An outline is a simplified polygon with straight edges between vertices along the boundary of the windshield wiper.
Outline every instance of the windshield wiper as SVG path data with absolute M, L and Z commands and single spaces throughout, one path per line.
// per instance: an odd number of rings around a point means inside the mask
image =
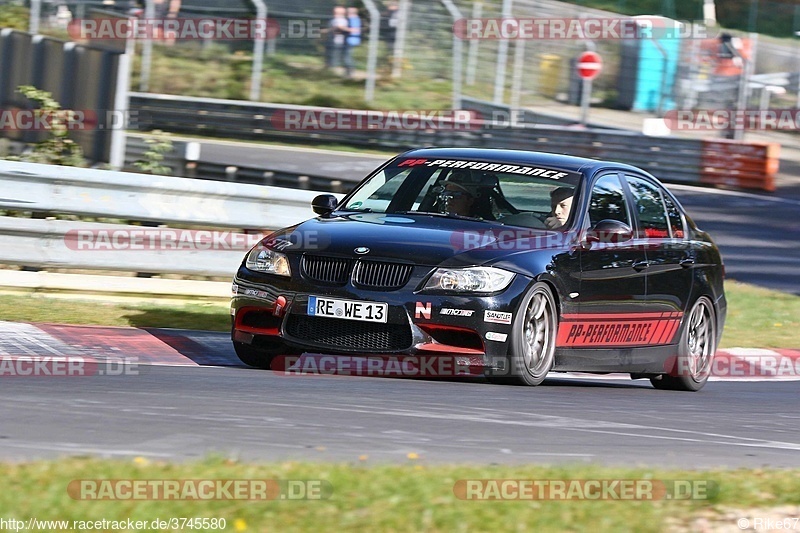
M 416 214 L 423 215 L 427 215 L 446 218 L 451 218 L 468 220 L 485 222 L 486 220 L 482 218 L 478 217 L 474 217 L 456 214 L 454 213 L 426 212 L 428 211 L 415 211 L 407 210 L 405 211 L 397 211 L 391 214 L 398 214 L 411 215 Z
M 373 208 L 346 208 L 338 209 L 335 211 L 344 212 L 354 212 L 369 213 L 373 212 Z

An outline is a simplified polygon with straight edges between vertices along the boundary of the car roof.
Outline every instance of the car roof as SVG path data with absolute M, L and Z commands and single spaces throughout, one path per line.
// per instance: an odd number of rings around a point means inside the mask
M 421 148 L 402 153 L 400 157 L 434 158 L 441 159 L 475 159 L 489 161 L 496 161 L 554 168 L 583 173 L 589 177 L 599 170 L 610 168 L 633 171 L 650 175 L 641 169 L 624 163 L 597 160 L 567 155 L 532 151 L 497 149 L 469 148 Z

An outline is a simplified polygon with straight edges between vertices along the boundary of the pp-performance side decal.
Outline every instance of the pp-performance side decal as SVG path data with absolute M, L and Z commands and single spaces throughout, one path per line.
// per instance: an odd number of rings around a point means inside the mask
M 664 313 L 624 313 L 602 314 L 574 314 L 564 315 L 558 330 L 557 347 L 610 347 L 671 344 L 676 336 L 683 312 L 666 312 Z

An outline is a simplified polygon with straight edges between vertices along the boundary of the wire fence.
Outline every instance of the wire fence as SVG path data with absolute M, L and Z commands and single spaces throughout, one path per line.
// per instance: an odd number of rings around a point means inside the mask
M 458 37 L 458 18 L 487 21 L 510 17 L 521 20 L 577 21 L 619 19 L 623 24 L 636 24 L 630 17 L 555 0 L 452 0 L 407 0 L 341 1 L 358 8 L 361 21 L 361 44 L 350 49 L 355 64 L 349 80 L 341 62 L 334 66 L 326 59 L 330 52 L 332 5 L 331 0 L 265 0 L 269 18 L 278 28 L 266 44 L 266 65 L 260 93 L 261 101 L 296 99 L 294 103 L 324 103 L 389 108 L 427 101 L 435 108 L 450 106 L 450 90 L 472 98 L 522 108 L 579 105 L 581 82 L 575 64 L 581 51 L 596 50 L 603 59 L 602 73 L 593 82 L 594 105 L 661 115 L 675 108 L 796 107 L 800 100 L 800 38 L 782 40 L 697 25 L 684 25 L 680 39 L 562 38 L 505 39 L 491 38 L 471 39 Z M 170 46 L 156 45 L 154 58 L 180 56 L 214 61 L 229 70 L 197 74 L 182 85 L 159 84 L 158 76 L 148 77 L 150 85 L 133 89 L 246 99 L 252 64 L 253 40 L 178 39 Z M 113 9 L 125 14 L 143 6 L 127 1 L 51 0 L 43 3 L 40 18 L 42 28 L 65 28 L 69 18 L 88 17 L 93 8 Z M 183 0 L 178 17 L 190 19 L 229 17 L 252 18 L 256 12 L 250 0 L 232 0 L 223 7 L 209 0 Z M 748 13 L 754 29 L 777 20 L 800 31 L 800 5 L 778 1 L 756 3 L 757 9 Z M 275 74 L 278 64 L 296 85 L 280 93 Z M 136 59 L 137 81 L 141 80 L 143 71 L 154 68 Z M 208 89 L 211 82 L 224 85 L 224 91 Z M 401 99 L 396 93 L 416 95 L 416 100 Z M 336 98 L 349 90 L 358 98 Z M 374 93 L 360 92 L 372 82 Z M 376 47 L 369 45 L 371 36 L 377 35 Z M 617 7 L 631 8 L 622 0 Z

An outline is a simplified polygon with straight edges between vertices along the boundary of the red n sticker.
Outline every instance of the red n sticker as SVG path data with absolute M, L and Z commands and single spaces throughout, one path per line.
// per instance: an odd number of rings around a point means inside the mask
M 418 319 L 423 318 L 427 319 L 431 319 L 432 305 L 430 302 L 426 303 L 420 302 L 416 302 L 415 311 L 415 318 Z

